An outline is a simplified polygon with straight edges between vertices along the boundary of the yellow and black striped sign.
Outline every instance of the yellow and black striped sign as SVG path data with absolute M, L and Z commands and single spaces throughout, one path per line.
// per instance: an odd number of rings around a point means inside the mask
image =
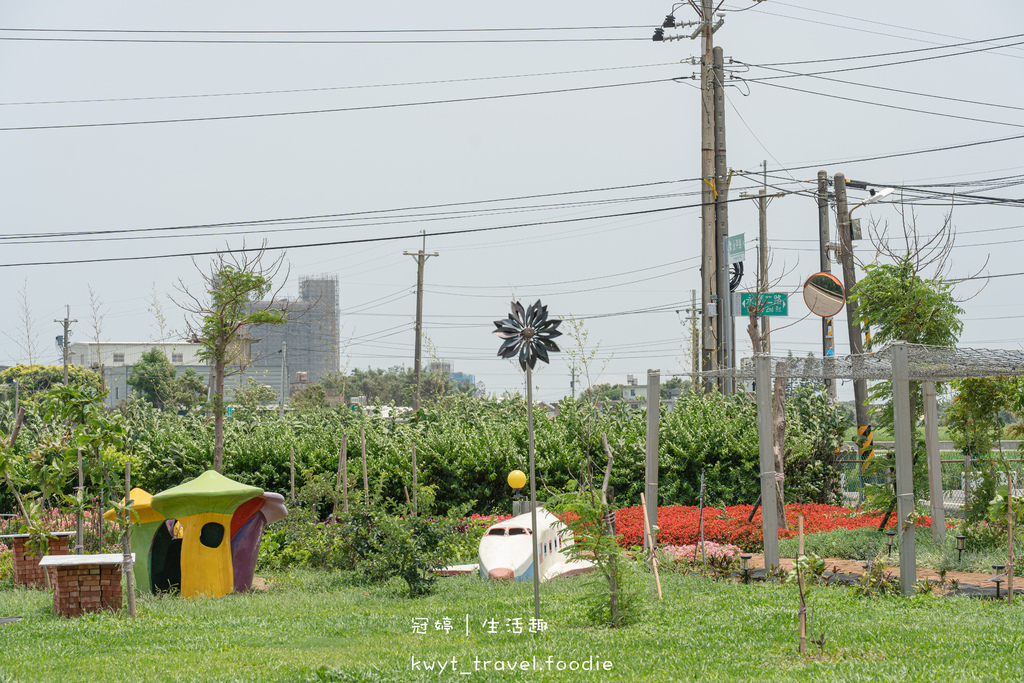
M 860 451 L 863 461 L 862 470 L 866 471 L 875 457 L 873 446 L 872 430 L 870 425 L 866 425 L 858 427 L 858 434 L 862 439 L 860 447 Z

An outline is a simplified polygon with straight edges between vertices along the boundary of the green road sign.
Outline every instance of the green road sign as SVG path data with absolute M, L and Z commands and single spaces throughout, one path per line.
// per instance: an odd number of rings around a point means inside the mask
M 784 293 L 767 293 L 763 294 L 743 293 L 740 296 L 740 305 L 738 315 L 743 316 L 749 316 L 751 307 L 755 309 L 762 308 L 758 314 L 768 316 L 788 316 L 788 294 Z M 758 297 L 760 297 L 760 305 L 758 302 Z
M 742 232 L 741 234 L 726 237 L 726 242 L 727 260 L 730 265 L 735 263 L 744 261 L 745 253 L 745 237 Z

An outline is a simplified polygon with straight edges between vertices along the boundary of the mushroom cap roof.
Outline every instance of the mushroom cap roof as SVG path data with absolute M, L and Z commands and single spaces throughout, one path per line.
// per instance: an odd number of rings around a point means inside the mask
M 212 470 L 208 470 L 195 479 L 157 494 L 152 499 L 152 508 L 169 519 L 178 519 L 192 515 L 205 513 L 232 514 L 239 505 L 255 497 L 262 496 L 263 489 L 243 484 L 228 478 Z
M 142 524 L 165 519 L 165 516 L 152 508 L 152 504 L 153 496 L 146 491 L 140 488 L 133 488 L 130 492 L 130 497 L 133 502 L 133 510 L 136 514 L 132 516 L 132 522 Z M 111 509 L 104 513 L 104 519 L 110 521 L 115 521 L 117 517 L 115 510 Z

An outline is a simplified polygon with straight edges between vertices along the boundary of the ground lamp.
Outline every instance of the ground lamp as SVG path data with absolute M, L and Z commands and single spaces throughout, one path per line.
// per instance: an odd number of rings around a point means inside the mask
M 996 573 L 990 580 L 996 584 L 996 598 L 1000 599 L 1000 584 L 1006 579 L 1003 573 L 1006 565 L 996 564 L 991 566 Z
M 521 491 L 527 482 L 527 477 L 521 470 L 514 470 L 507 476 L 507 482 L 514 491 L 513 500 L 513 516 L 517 516 L 522 513 L 522 495 Z
M 556 329 L 562 320 L 548 318 L 547 308 L 539 299 L 525 310 L 521 303 L 512 301 L 511 312 L 506 319 L 494 321 L 496 328 L 492 333 L 503 339 L 497 355 L 505 359 L 518 358 L 519 364 L 526 374 L 526 393 L 527 405 L 531 528 L 534 534 L 533 551 L 533 569 L 535 618 L 540 620 L 539 581 L 539 554 L 537 544 L 536 481 L 533 424 L 532 373 L 538 359 L 549 363 L 549 353 L 561 351 L 552 340 L 562 334 Z
M 749 584 L 751 570 L 749 564 L 752 554 L 740 554 L 741 567 L 741 571 L 743 575 L 743 581 L 745 584 Z
M 955 535 L 956 543 L 956 549 L 958 552 L 958 562 L 960 562 L 962 558 L 962 553 L 965 549 L 965 543 L 966 535 Z
M 887 542 L 888 556 L 891 557 L 891 553 L 893 548 L 894 542 L 894 537 L 897 533 L 893 530 L 886 530 L 885 533 L 887 537 Z

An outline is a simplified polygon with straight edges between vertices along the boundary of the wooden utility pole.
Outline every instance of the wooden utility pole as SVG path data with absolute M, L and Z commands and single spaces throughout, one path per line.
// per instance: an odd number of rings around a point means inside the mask
M 817 191 L 820 259 L 819 270 L 827 273 L 831 273 L 831 263 L 828 255 L 829 241 L 829 214 L 828 191 L 828 179 L 826 171 L 822 170 L 817 173 Z M 834 355 L 833 319 L 830 317 L 822 318 L 822 357 L 829 357 Z M 835 379 L 827 377 L 824 381 L 831 401 L 835 402 L 837 398 Z
M 856 319 L 857 303 L 848 298 L 856 283 L 856 277 L 852 251 L 852 235 L 847 201 L 845 176 L 841 173 L 834 176 L 834 188 L 837 207 L 837 225 L 839 233 L 844 285 L 847 297 L 846 308 L 851 357 L 862 354 L 861 333 L 860 326 Z M 854 379 L 854 388 L 858 429 L 861 433 L 869 425 L 866 401 L 866 379 Z M 855 358 L 853 368 L 857 367 Z
M 63 384 L 66 386 L 69 380 L 69 347 L 70 323 L 78 323 L 77 319 L 69 320 L 70 310 L 69 304 L 66 308 L 66 315 L 64 319 L 55 319 L 54 322 L 63 323 L 63 341 L 62 345 L 63 355 Z
M 701 17 L 703 24 L 704 51 L 701 61 L 701 105 L 700 118 L 701 124 L 702 234 L 702 258 L 701 263 L 703 327 L 702 336 L 702 372 L 717 370 L 719 366 L 718 357 L 720 341 L 717 331 L 721 318 L 712 319 L 711 303 L 719 298 L 719 289 L 716 282 L 718 244 L 716 240 L 716 218 L 714 192 L 714 163 L 715 159 L 714 140 L 714 126 L 713 61 L 713 44 L 711 20 L 713 12 L 713 0 L 701 0 Z M 721 301 L 717 301 L 715 315 L 721 316 Z M 705 390 L 711 390 L 710 380 L 705 383 Z
M 413 256 L 417 262 L 417 294 L 415 330 L 414 373 L 415 392 L 414 397 L 414 410 L 419 410 L 421 402 L 421 369 L 423 297 L 424 268 L 426 260 L 430 257 L 440 255 L 436 251 L 431 254 L 425 254 L 425 230 L 423 236 L 423 247 L 417 252 L 404 251 L 403 255 Z

